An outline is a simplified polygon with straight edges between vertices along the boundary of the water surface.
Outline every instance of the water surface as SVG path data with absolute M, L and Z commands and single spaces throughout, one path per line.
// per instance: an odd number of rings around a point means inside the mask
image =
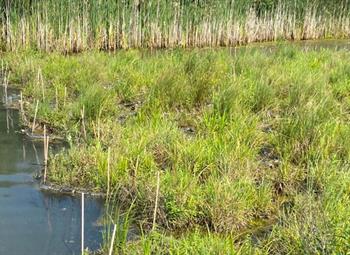
M 33 174 L 41 169 L 43 160 L 43 143 L 39 141 L 35 142 L 20 134 L 19 117 L 18 111 L 5 109 L 4 105 L 0 101 L 0 255 L 56 255 L 80 254 L 81 204 L 79 197 L 64 196 L 41 192 L 37 183 L 33 178 Z M 85 202 L 85 245 L 91 249 L 98 249 L 102 238 L 102 228 L 97 226 L 98 220 L 102 212 L 102 205 L 100 201 L 87 198 Z M 3 88 L 0 86 L 0 99 L 3 99 Z M 10 91 L 9 96 L 16 96 L 14 91 Z

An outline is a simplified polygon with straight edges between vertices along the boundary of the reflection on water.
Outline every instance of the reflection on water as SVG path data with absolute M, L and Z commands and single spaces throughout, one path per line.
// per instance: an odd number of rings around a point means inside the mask
M 38 185 L 33 179 L 33 174 L 42 167 L 43 157 L 43 143 L 35 142 L 18 133 L 20 129 L 18 122 L 18 111 L 5 109 L 0 103 L 0 254 L 13 255 L 51 255 L 80 254 L 80 229 L 81 225 L 80 210 L 80 197 L 60 196 L 43 193 L 38 189 Z M 101 228 L 96 226 L 99 217 L 102 213 L 102 203 L 95 199 L 87 198 L 85 202 L 85 245 L 91 249 L 98 249 L 102 239 Z M 2 88 L 0 88 L 0 98 L 2 98 Z

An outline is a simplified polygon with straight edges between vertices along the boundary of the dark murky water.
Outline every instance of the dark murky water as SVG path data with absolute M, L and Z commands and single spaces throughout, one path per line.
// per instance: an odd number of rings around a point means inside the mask
M 4 106 L 0 101 L 0 255 L 53 255 L 80 254 L 81 230 L 81 202 L 79 197 L 59 196 L 41 192 L 33 178 L 33 174 L 40 169 L 43 161 L 43 146 L 41 142 L 34 142 L 17 132 L 20 128 L 18 124 L 19 117 L 18 110 L 5 110 Z M 96 225 L 102 212 L 102 203 L 93 199 L 85 199 L 85 246 L 91 249 L 98 249 L 102 238 L 102 228 Z M 3 88 L 0 86 L 0 99 L 3 99 Z

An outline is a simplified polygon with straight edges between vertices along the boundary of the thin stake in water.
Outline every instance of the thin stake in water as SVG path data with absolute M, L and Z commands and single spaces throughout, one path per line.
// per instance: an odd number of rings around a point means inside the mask
M 81 254 L 84 255 L 84 250 L 85 252 L 84 245 L 84 195 L 86 194 L 82 193 L 81 202 Z
M 107 164 L 107 199 L 108 199 L 110 191 L 110 148 L 108 148 Z
M 10 73 L 7 74 L 7 76 L 5 72 L 4 81 L 4 91 L 5 103 L 7 106 L 8 102 L 8 86 Z
M 115 225 L 114 223 L 114 228 L 113 230 L 111 242 L 109 251 L 109 255 L 112 255 L 113 253 L 114 243 L 117 227 L 116 223 Z
M 36 105 L 35 111 L 34 118 L 32 126 L 32 136 L 35 130 L 36 119 L 38 110 L 39 100 L 37 100 Z
M 24 118 L 24 114 L 23 99 L 23 95 L 21 90 L 20 95 L 20 104 L 21 116 L 23 120 Z
M 49 136 L 47 134 L 46 129 L 46 125 L 44 125 L 44 180 L 43 180 L 45 185 L 47 177 L 47 170 L 48 158 L 49 142 Z

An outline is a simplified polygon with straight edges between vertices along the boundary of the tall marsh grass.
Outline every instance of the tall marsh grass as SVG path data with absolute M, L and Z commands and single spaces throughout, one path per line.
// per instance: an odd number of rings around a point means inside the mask
M 92 51 L 65 57 L 61 53 L 11 52 L 2 55 L 11 73 L 9 84 L 22 81 L 24 108 L 28 118 L 37 112 L 37 123 L 50 125 L 50 129 L 66 137 L 71 143 L 70 149 L 50 158 L 47 182 L 87 188 L 111 194 L 107 210 L 110 216 L 106 222 L 118 224 L 114 248 L 116 254 L 349 254 L 350 226 L 350 125 L 350 54 L 348 50 L 304 50 L 282 44 L 270 50 L 262 50 L 247 47 L 232 54 L 229 49 L 206 49 L 157 51 L 153 55 L 141 50 L 118 51 L 114 54 Z M 128 228 L 139 227 L 141 234 L 137 240 L 129 238 Z M 105 238 L 107 251 L 111 243 L 110 229 Z M 43 85 L 38 80 L 37 70 L 41 70 Z M 124 215 L 118 209 L 117 204 L 126 208 Z
M 350 37 L 350 12 L 348 0 L 324 1 L 306 1 L 290 0 L 286 1 L 266 0 L 233 0 L 211 1 L 202 0 L 198 1 L 176 0 L 116 0 L 99 1 L 95 0 L 62 1 L 46 0 L 42 1 L 34 0 L 19 1 L 15 0 L 0 0 L 0 49 L 5 50 L 14 50 L 24 48 L 33 48 L 48 51 L 57 50 L 65 52 L 76 52 L 88 49 L 95 49 L 114 50 L 122 48 L 136 48 L 143 47 L 158 48 L 181 47 L 230 46 L 252 42 L 271 41 L 282 39 L 293 40 L 326 38 L 333 37 L 339 38 Z

